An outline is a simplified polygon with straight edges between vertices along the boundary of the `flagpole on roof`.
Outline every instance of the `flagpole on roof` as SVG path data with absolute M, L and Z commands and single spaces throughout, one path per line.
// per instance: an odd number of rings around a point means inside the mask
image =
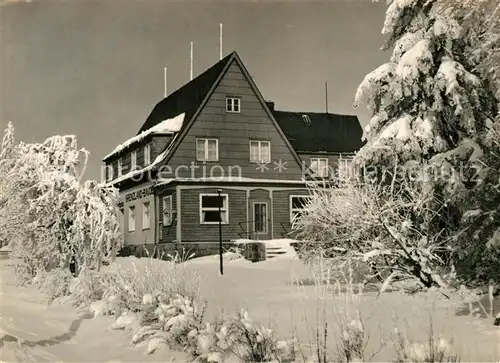
M 190 80 L 194 79 L 193 78 L 193 42 L 191 42 L 190 45 Z
M 219 56 L 221 61 L 223 57 L 222 39 L 223 35 L 223 25 L 224 24 L 220 23 L 219 30 Z
M 167 96 L 167 73 L 168 67 L 165 66 L 164 69 L 164 98 L 168 97 Z
M 328 114 L 328 85 L 326 80 L 325 82 L 325 100 L 326 114 Z

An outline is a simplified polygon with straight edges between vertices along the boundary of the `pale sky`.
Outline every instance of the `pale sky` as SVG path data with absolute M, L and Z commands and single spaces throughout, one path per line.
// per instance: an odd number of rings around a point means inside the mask
M 33 0 L 29 3 L 16 3 L 0 7 L 0 125 L 3 131 L 8 121 L 13 121 L 19 139 L 27 142 L 41 141 L 54 134 L 76 134 L 80 145 L 90 151 L 91 157 L 85 178 L 99 179 L 101 159 L 118 144 L 135 135 L 154 106 L 163 96 L 163 67 L 168 66 L 168 87 L 170 93 L 189 81 L 189 64 L 190 42 L 194 42 L 194 76 L 218 61 L 219 23 L 223 23 L 223 49 L 225 55 L 236 50 L 265 98 L 274 101 L 279 110 L 325 111 L 325 80 L 328 84 L 329 112 L 359 115 L 362 126 L 368 122 L 369 114 L 364 106 L 356 110 L 352 108 L 355 91 L 366 74 L 388 60 L 389 55 L 379 50 L 383 43 L 381 32 L 386 2 L 374 3 L 370 0 L 290 1 L 246 1 L 92 0 Z

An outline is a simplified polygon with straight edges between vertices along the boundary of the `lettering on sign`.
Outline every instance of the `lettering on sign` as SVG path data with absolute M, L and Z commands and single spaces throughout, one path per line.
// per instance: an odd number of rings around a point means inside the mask
M 130 202 L 144 197 L 148 195 L 153 194 L 153 188 L 151 187 L 149 187 L 126 195 L 125 200 L 126 202 Z

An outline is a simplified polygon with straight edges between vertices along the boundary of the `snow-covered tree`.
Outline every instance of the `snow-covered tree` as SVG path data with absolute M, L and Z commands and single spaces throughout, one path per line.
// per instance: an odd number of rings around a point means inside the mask
M 0 148 L 0 175 L 4 174 L 10 168 L 13 161 L 14 156 L 15 152 L 15 135 L 14 128 L 11 122 L 9 122 L 4 132 L 4 136 L 1 143 Z M 4 179 L 0 179 L 0 247 L 4 246 L 8 241 L 6 237 L 2 235 L 3 226 L 6 220 L 5 210 L 4 206 L 7 200 L 6 196 L 5 189 Z
M 15 142 L 15 133 L 14 128 L 12 122 L 9 122 L 6 129 L 5 129 L 0 150 L 0 160 L 7 160 L 12 158 L 14 152 Z
M 473 31 L 465 13 L 443 5 L 441 0 L 394 0 L 389 3 L 382 32 L 388 37 L 384 49 L 394 48 L 390 61 L 365 77 L 356 94 L 356 103 L 366 102 L 373 113 L 373 118 L 365 129 L 364 136 L 369 142 L 360 151 L 356 161 L 384 168 L 402 165 L 404 174 L 408 172 L 408 161 L 419 170 L 414 183 L 422 183 L 433 197 L 428 199 L 427 209 L 437 213 L 429 227 L 435 233 L 446 227 L 439 244 L 456 242 L 449 237 L 460 235 L 463 227 L 460 223 L 461 205 L 468 199 L 475 184 L 473 178 L 475 162 L 486 151 L 483 142 L 491 131 L 491 126 L 498 110 L 498 101 L 495 97 L 496 89 L 491 85 L 492 80 L 479 68 L 488 54 L 479 39 L 488 34 L 486 22 L 480 23 Z M 423 217 L 416 212 L 408 216 L 410 222 L 414 224 Z
M 394 0 L 389 3 L 382 32 L 389 38 L 383 49 L 393 49 L 390 61 L 367 75 L 359 87 L 355 99 L 356 105 L 365 102 L 373 112 L 373 116 L 364 133 L 364 137 L 369 143 L 359 152 L 358 160 L 367 163 L 386 163 L 394 159 L 394 154 L 398 155 L 398 163 L 404 163 L 409 160 L 429 160 L 433 156 L 459 147 L 464 139 L 475 140 L 485 134 L 487 120 L 494 111 L 496 106 L 490 91 L 475 71 L 477 65 L 471 57 L 475 49 L 469 36 L 453 13 L 438 7 L 437 0 Z
M 15 152 L 8 169 L 4 169 L 1 177 L 2 193 L 6 200 L 4 207 L 6 218 L 1 234 L 8 238 L 14 254 L 22 259 L 27 273 L 31 276 L 40 269 L 66 266 L 71 258 L 75 258 L 80 269 L 98 268 L 102 261 L 113 257 L 122 243 L 119 230 L 119 211 L 116 205 L 117 190 L 100 185 L 93 181 L 81 183 L 81 177 L 87 163 L 88 154 L 86 150 L 78 148 L 75 136 L 54 136 L 39 144 L 27 144 L 21 143 L 15 146 Z
M 488 150 L 484 141 L 492 136 L 492 124 L 498 111 L 498 102 L 493 79 L 480 67 L 491 54 L 478 39 L 487 34 L 485 22 L 472 31 L 463 13 L 456 10 L 454 6 L 443 6 L 440 0 L 389 0 L 383 30 L 387 38 L 384 50 L 392 49 L 390 60 L 366 76 L 356 92 L 355 105 L 365 102 L 374 113 L 362 136 L 368 142 L 355 157 L 355 162 L 363 168 L 364 180 L 353 185 L 343 186 L 339 192 L 315 192 L 314 201 L 298 223 L 298 233 L 306 240 L 319 241 L 332 257 L 346 260 L 346 256 L 368 263 L 379 273 L 387 269 L 392 273 L 403 273 L 417 279 L 425 286 L 446 284 L 438 273 L 442 267 L 455 262 L 463 239 L 471 232 L 460 219 L 465 204 L 482 205 L 486 200 L 490 190 L 483 189 L 483 197 L 470 198 L 478 182 L 473 179 L 475 168 Z
M 438 6 L 446 11 L 452 11 L 456 16 L 463 18 L 463 25 L 466 30 L 475 41 L 476 49 L 474 56 L 480 61 L 479 70 L 484 72 L 496 88 L 496 93 L 497 99 L 500 99 L 500 0 L 439 0 Z
M 439 6 L 447 11 L 451 11 L 456 17 L 460 17 L 464 28 L 470 38 L 474 40 L 474 49 L 471 56 L 477 63 L 476 71 L 482 79 L 486 81 L 497 102 L 497 112 L 487 115 L 489 123 L 486 137 L 478 141 L 483 150 L 483 155 L 476 162 L 476 168 L 480 169 L 479 182 L 475 184 L 465 196 L 463 206 L 465 211 L 462 222 L 465 232 L 460 235 L 461 257 L 460 266 L 466 270 L 467 275 L 471 278 L 483 281 L 491 278 L 500 282 L 500 212 L 499 208 L 500 192 L 500 115 L 498 111 L 500 107 L 500 0 L 439 0 Z

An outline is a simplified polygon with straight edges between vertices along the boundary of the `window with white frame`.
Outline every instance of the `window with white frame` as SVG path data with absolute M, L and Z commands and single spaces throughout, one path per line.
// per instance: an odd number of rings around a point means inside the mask
M 146 144 L 144 148 L 144 166 L 146 166 L 150 164 L 151 162 L 151 151 L 150 144 Z
M 213 162 L 218 161 L 219 156 L 218 153 L 218 139 L 204 139 L 200 138 L 196 140 L 196 157 L 197 161 L 208 161 Z
M 162 204 L 163 224 L 164 226 L 168 226 L 172 224 L 173 220 L 172 199 L 172 195 L 170 195 L 162 198 Z
M 118 160 L 118 177 L 122 176 L 123 174 L 123 166 L 121 158 L 119 159 Z
M 354 171 L 353 157 L 346 157 L 341 156 L 338 160 L 338 170 L 339 178 L 347 178 L 351 176 Z
M 318 177 L 323 178 L 328 177 L 328 159 L 326 158 L 311 158 L 310 161 L 310 169 L 313 174 L 312 176 L 314 177 Z
M 250 140 L 250 162 L 256 163 L 266 164 L 271 162 L 271 148 L 270 150 L 271 145 L 269 141 L 264 141 Z
M 241 104 L 240 98 L 236 97 L 226 97 L 226 111 L 229 113 L 240 113 L 240 102 Z
M 129 206 L 128 211 L 128 231 L 130 232 L 135 231 L 135 227 L 136 213 L 135 206 Z
M 150 227 L 151 213 L 150 202 L 145 202 L 143 203 L 142 216 L 142 228 L 143 230 L 151 228 Z
M 219 224 L 219 218 L 223 219 L 222 220 L 222 224 L 228 224 L 228 194 L 220 194 L 220 198 L 218 194 L 200 194 L 200 224 Z M 220 216 L 219 213 L 219 205 L 220 207 Z
M 295 224 L 297 220 L 303 212 L 304 208 L 306 207 L 309 202 L 311 198 L 310 196 L 290 196 L 290 220 L 293 226 Z
M 132 151 L 131 156 L 131 171 L 135 171 L 137 167 L 137 155 L 136 151 Z

